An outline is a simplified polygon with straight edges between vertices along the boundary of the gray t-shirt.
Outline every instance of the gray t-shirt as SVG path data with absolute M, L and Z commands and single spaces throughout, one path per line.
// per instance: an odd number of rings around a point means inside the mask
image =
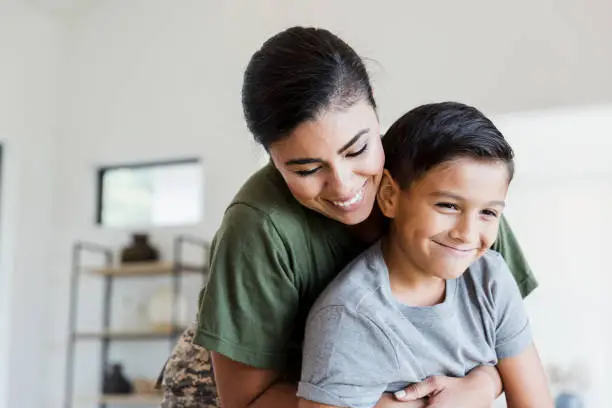
M 298 397 L 323 404 L 345 407 L 373 407 L 384 392 L 394 392 L 433 375 L 462 377 L 478 365 L 495 365 L 499 359 L 517 355 L 531 343 L 532 338 L 528 319 L 518 287 L 502 257 L 497 252 L 488 251 L 460 277 L 446 282 L 446 295 L 443 303 L 427 307 L 410 307 L 395 300 L 391 293 L 388 271 L 378 242 L 352 262 L 330 285 L 321 295 L 311 310 L 307 321 L 304 345 L 302 376 L 298 389 Z

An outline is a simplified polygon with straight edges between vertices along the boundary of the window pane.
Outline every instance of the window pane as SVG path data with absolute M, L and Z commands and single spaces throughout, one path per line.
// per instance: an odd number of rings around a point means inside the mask
M 101 225 L 112 227 L 140 227 L 190 225 L 201 221 L 203 192 L 202 169 L 198 161 L 129 166 L 101 169 L 101 197 L 98 219 Z

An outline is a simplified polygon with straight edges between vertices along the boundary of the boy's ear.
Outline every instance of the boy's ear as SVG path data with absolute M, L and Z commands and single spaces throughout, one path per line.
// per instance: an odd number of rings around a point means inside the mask
M 383 173 L 380 185 L 377 194 L 377 202 L 383 214 L 388 218 L 394 218 L 396 215 L 397 205 L 401 191 L 400 187 L 391 176 L 386 168 Z

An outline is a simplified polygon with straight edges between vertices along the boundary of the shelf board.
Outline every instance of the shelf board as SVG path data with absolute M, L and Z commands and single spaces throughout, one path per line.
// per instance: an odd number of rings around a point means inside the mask
M 96 275 L 107 276 L 127 277 L 150 276 L 170 275 L 174 273 L 175 269 L 180 273 L 205 273 L 208 269 L 204 266 L 200 266 L 188 264 L 178 264 L 168 261 L 156 261 L 152 262 L 140 262 L 128 263 L 106 268 L 91 269 L 89 272 Z
M 126 340 L 135 340 L 158 339 L 165 339 L 172 335 L 177 334 L 177 335 L 183 332 L 185 328 L 175 328 L 173 331 L 171 327 L 161 329 L 143 330 L 139 331 L 119 330 L 121 331 L 113 330 L 94 332 L 80 332 L 75 334 L 76 339 L 103 339 Z
M 154 405 L 159 406 L 162 400 L 162 394 L 139 394 L 117 395 L 109 395 L 100 395 L 99 403 L 107 404 L 128 405 Z

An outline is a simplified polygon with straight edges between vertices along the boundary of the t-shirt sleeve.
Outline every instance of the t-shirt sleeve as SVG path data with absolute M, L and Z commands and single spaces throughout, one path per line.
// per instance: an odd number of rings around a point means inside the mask
M 518 286 L 523 298 L 527 297 L 538 285 L 537 281 L 521 249 L 517 239 L 504 215 L 501 216 L 500 221 L 498 235 L 497 239 L 491 248 L 501 254 L 509 268 Z
M 532 335 L 528 316 L 524 306 L 523 300 L 518 287 L 509 270 L 507 265 L 502 258 L 498 256 L 491 286 L 491 294 L 494 304 L 495 328 L 495 350 L 498 359 L 502 359 L 515 356 L 521 353 L 532 341 Z
M 281 368 L 286 361 L 288 340 L 293 330 L 293 324 L 298 308 L 298 293 L 293 280 L 294 276 L 287 251 L 279 232 L 265 213 L 244 204 L 235 204 L 227 210 L 222 224 L 215 237 L 211 251 L 209 280 L 200 297 L 198 323 L 194 343 L 224 355 L 231 359 L 254 367 L 270 369 Z
M 374 407 L 388 386 L 384 379 L 392 378 L 392 373 L 397 370 L 398 364 L 394 349 L 390 341 L 381 328 L 368 318 L 360 314 L 346 311 L 343 306 L 327 306 L 310 315 L 307 322 L 303 354 L 302 376 L 298 388 L 298 397 L 322 404 L 341 407 L 369 408 Z

